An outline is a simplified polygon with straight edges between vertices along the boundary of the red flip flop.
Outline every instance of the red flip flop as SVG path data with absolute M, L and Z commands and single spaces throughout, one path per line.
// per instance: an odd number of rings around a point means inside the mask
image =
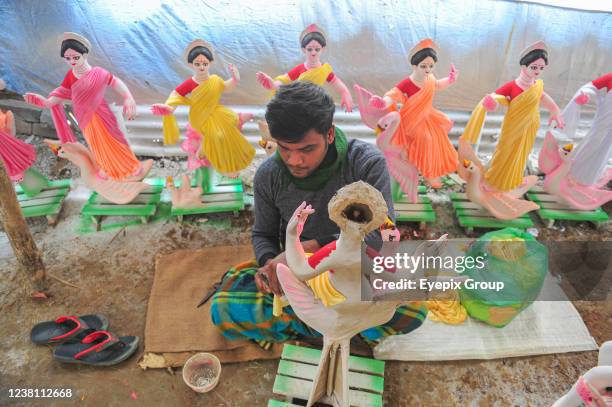
M 58 345 L 53 351 L 53 357 L 60 362 L 104 366 L 108 366 L 115 365 L 127 359 L 137 351 L 139 344 L 139 338 L 135 336 L 128 336 L 118 337 L 111 332 L 102 330 L 94 332 L 88 335 L 79 343 L 66 343 Z
M 75 316 L 61 316 L 53 321 L 47 321 L 36 324 L 31 331 L 30 337 L 32 341 L 37 344 L 51 344 L 58 343 L 79 341 L 88 335 L 98 330 L 108 330 L 109 322 L 103 315 L 91 314 L 93 315 Z

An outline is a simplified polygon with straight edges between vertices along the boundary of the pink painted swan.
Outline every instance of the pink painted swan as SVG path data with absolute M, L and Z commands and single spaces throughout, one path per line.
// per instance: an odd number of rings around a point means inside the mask
M 392 176 L 399 184 L 406 196 L 412 203 L 416 203 L 418 199 L 417 195 L 418 187 L 418 171 L 416 167 L 409 162 L 405 150 L 399 148 L 391 143 L 392 138 L 400 124 L 401 118 L 399 112 L 391 112 L 383 116 L 378 122 L 376 130 L 380 132 L 377 138 L 376 143 L 378 147 L 383 153 L 386 159 L 389 172 Z
M 288 266 L 279 263 L 276 272 L 286 297 L 299 318 L 323 335 L 324 343 L 321 357 L 307 406 L 312 406 L 318 399 L 336 406 L 348 406 L 348 360 L 350 339 L 360 331 L 385 323 L 391 318 L 402 301 L 362 301 L 362 284 L 370 285 L 363 275 L 361 267 L 361 244 L 366 235 L 385 223 L 387 216 L 387 207 L 381 192 L 360 180 L 340 189 L 330 201 L 328 207 L 329 217 L 340 227 L 340 236 L 331 252 L 313 268 L 309 263 L 300 242 L 300 236 L 308 216 L 314 212 L 313 208 L 304 202 L 297 208 L 288 224 L 286 234 L 286 257 Z M 345 298 L 341 301 L 327 307 L 314 294 L 305 282 L 328 271 L 330 285 Z M 429 252 L 430 243 L 425 243 L 416 250 L 422 253 Z
M 357 95 L 357 100 L 362 121 L 367 126 L 375 130 L 378 134 L 376 144 L 386 158 L 388 169 L 393 178 L 397 181 L 408 199 L 413 203 L 417 203 L 418 179 L 418 171 L 416 167 L 409 162 L 406 151 L 390 143 L 399 126 L 402 118 L 398 112 L 389 112 L 385 102 L 381 97 L 374 95 L 370 92 L 356 84 L 354 88 Z
M 359 111 L 362 121 L 365 125 L 375 130 L 377 127 L 378 121 L 389 112 L 389 111 L 383 98 L 375 95 L 359 85 L 355 84 L 354 89 L 356 93 Z
M 203 206 L 202 199 L 203 189 L 201 186 L 191 187 L 191 182 L 188 175 L 184 174 L 181 179 L 181 185 L 177 188 L 175 187 L 172 176 L 167 177 L 166 186 L 171 192 L 171 199 L 173 208 L 190 209 L 198 208 Z
M 544 189 L 551 194 L 557 196 L 572 207 L 581 210 L 594 210 L 612 199 L 612 191 L 602 189 L 595 185 L 588 186 L 578 183 L 570 174 L 572 166 L 581 164 L 572 160 L 570 154 L 574 145 L 567 145 L 560 149 L 552 133 L 549 130 L 546 135 L 544 143 L 539 155 L 538 166 L 546 175 L 544 182 Z
M 459 176 L 467 182 L 466 188 L 466 195 L 470 201 L 485 208 L 495 217 L 502 220 L 509 220 L 517 218 L 530 211 L 540 209 L 536 203 L 521 199 L 519 198 L 537 182 L 537 176 L 530 176 L 524 177 L 523 182 L 518 188 L 508 192 L 504 192 L 496 191 L 493 187 L 489 186 L 483 178 L 484 168 L 468 141 L 461 138 L 459 140 L 459 161 L 458 172 Z
M 98 176 L 99 170 L 90 151 L 84 145 L 74 142 L 61 143 L 51 140 L 44 140 L 57 155 L 70 161 L 80 169 L 82 177 L 86 186 L 95 191 L 110 202 L 117 204 L 126 204 L 132 201 L 142 192 L 150 187 L 148 184 L 136 181 L 122 182 L 109 179 L 104 179 Z
M 14 116 L 11 111 L 4 112 L 0 111 L 0 158 L 11 180 L 19 183 L 27 196 L 32 197 L 37 195 L 49 184 L 48 179 L 32 167 L 36 159 L 36 151 L 33 146 L 24 142 L 16 137 L 16 132 Z
M 598 366 L 591 369 L 581 376 L 578 380 L 566 394 L 555 402 L 552 407 L 574 407 L 578 406 L 595 407 L 608 407 L 612 406 L 612 340 L 602 344 L 599 351 Z
M 269 157 L 275 153 L 277 149 L 277 144 L 271 136 L 269 130 L 268 123 L 264 120 L 259 120 L 257 123 L 259 128 L 260 136 L 259 144 L 265 151 L 266 156 Z

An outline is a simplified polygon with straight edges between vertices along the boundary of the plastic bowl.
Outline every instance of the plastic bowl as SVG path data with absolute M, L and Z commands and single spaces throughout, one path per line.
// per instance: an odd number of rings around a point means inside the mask
M 189 358 L 185 364 L 182 373 L 184 382 L 192 389 L 196 392 L 201 393 L 205 393 L 211 391 L 217 384 L 219 380 L 221 372 L 221 364 L 218 358 L 212 354 L 206 353 L 198 353 Z

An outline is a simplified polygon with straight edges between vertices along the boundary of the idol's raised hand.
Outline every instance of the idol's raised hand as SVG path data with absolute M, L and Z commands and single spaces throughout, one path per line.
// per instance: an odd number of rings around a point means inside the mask
M 154 115 L 159 116 L 171 115 L 174 111 L 175 107 L 167 105 L 168 104 L 154 104 L 151 106 L 151 110 Z
M 459 73 L 459 71 L 455 68 L 454 64 L 451 64 L 449 75 L 448 74 L 449 84 L 450 84 L 454 83 L 458 77 Z

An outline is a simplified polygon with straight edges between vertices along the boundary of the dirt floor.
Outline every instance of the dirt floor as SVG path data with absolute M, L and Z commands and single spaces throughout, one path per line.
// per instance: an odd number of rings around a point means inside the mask
M 182 248 L 249 243 L 252 214 L 246 211 L 236 218 L 217 215 L 206 217 L 207 221 L 180 225 L 173 222 L 163 222 L 130 228 L 80 235 L 75 232 L 82 201 L 68 201 L 58 226 L 49 227 L 44 220 L 29 220 L 35 239 L 45 258 L 52 297 L 44 302 L 29 299 L 29 286 L 17 270 L 10 246 L 4 234 L 0 233 L 0 405 L 23 406 L 35 405 L 182 406 L 265 406 L 270 397 L 278 361 L 262 361 L 224 365 L 220 384 L 210 393 L 201 395 L 193 392 L 183 383 L 180 370 L 142 370 L 137 366 L 138 355 L 116 367 L 98 368 L 60 364 L 52 360 L 50 347 L 33 345 L 29 340 L 29 330 L 35 323 L 64 314 L 102 313 L 110 318 L 112 330 L 120 334 L 143 336 L 147 302 L 153 278 L 155 255 Z M 410 362 L 386 362 L 384 402 L 388 406 L 547 406 L 567 391 L 579 376 L 597 363 L 597 352 L 578 353 L 483 361 L 459 361 L 432 363 Z M 591 333 L 598 343 L 612 339 L 612 302 L 575 302 Z M 538 223 L 539 238 L 579 240 L 608 240 L 612 238 L 611 228 L 605 227 L 598 231 L 588 224 L 563 224 L 555 229 L 546 230 Z M 74 396 L 68 400 L 9 400 L 7 388 L 46 388 L 71 388 Z M 441 194 L 436 205 L 438 226 L 429 230 L 425 237 L 439 236 L 443 230 L 453 237 L 465 236 L 454 219 L 448 203 L 442 202 Z M 54 178 L 77 175 L 72 166 L 46 158 L 50 163 L 43 170 Z M 183 164 L 172 160 L 157 160 L 154 175 L 176 175 Z M 424 235 L 409 225 L 401 225 L 403 238 L 418 238 Z M 40 151 L 39 161 L 45 159 L 46 152 Z

